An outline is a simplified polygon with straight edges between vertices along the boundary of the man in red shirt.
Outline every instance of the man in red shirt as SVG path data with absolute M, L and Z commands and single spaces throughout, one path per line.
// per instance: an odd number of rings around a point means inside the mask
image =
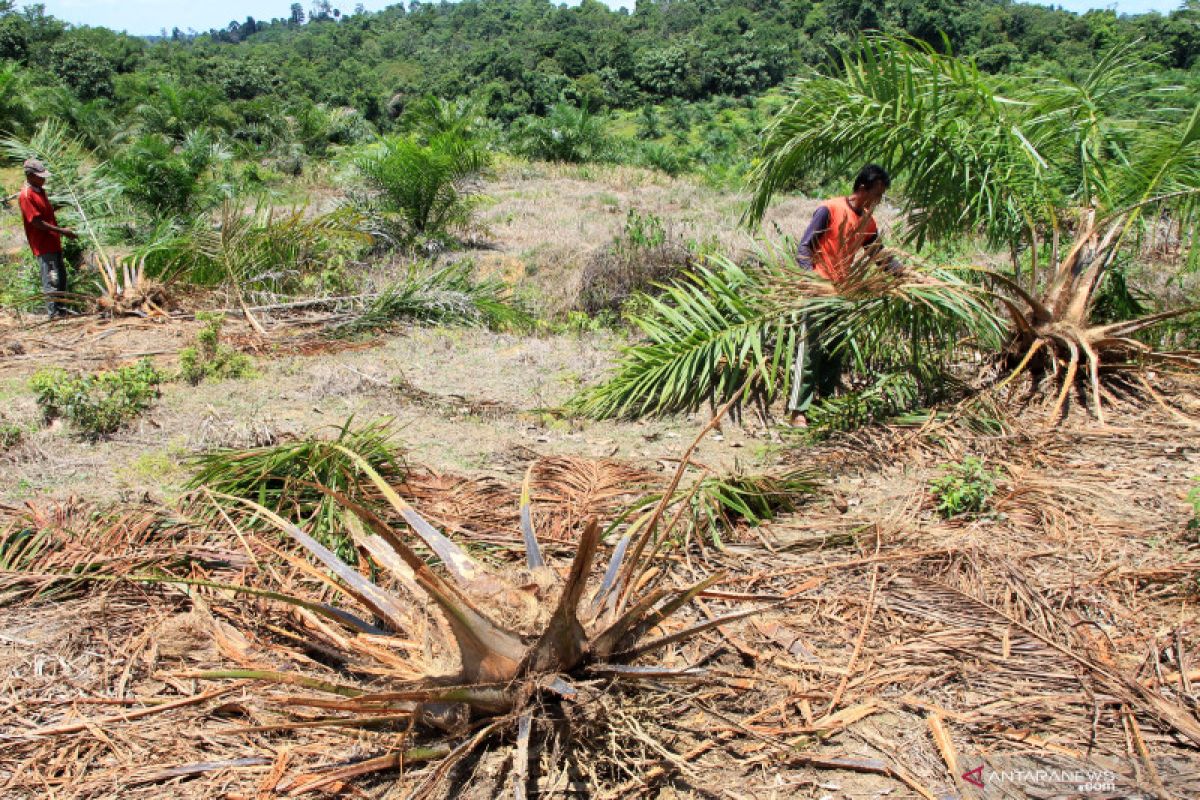
M 858 252 L 866 247 L 868 254 L 879 250 L 878 230 L 872 214 L 890 184 L 890 178 L 884 168 L 869 163 L 860 170 L 850 195 L 826 200 L 816 211 L 799 244 L 797 258 L 800 267 L 814 270 L 822 277 L 836 284 L 845 280 Z M 821 342 L 823 332 L 805 318 L 801 323 L 788 406 L 791 425 L 802 427 L 807 425 L 805 414 L 815 399 L 832 395 L 840 382 L 844 357 L 838 343 Z M 888 263 L 884 268 L 893 269 L 899 265 Z
M 27 183 L 20 191 L 18 199 L 27 239 L 33 254 L 39 263 L 42 290 L 47 299 L 47 310 L 50 318 L 63 316 L 68 312 L 59 301 L 67 291 L 67 278 L 62 250 L 61 237 L 77 238 L 77 234 L 72 230 L 58 225 L 54 209 L 43 187 L 50 174 L 43 163 L 36 159 L 28 159 L 23 164 Z

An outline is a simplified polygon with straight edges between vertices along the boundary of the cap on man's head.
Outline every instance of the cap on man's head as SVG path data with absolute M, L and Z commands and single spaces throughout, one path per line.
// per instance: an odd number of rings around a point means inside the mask
M 30 158 L 23 162 L 24 172 L 28 175 L 33 175 L 44 178 L 49 177 L 50 173 L 43 162 L 37 159 Z

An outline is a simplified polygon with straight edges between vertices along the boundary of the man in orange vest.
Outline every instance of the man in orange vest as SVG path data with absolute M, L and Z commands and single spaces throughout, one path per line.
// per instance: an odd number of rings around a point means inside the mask
M 891 184 L 887 172 L 878 165 L 868 164 L 859 171 L 851 195 L 828 199 L 818 207 L 799 244 L 797 260 L 800 267 L 815 270 L 818 275 L 836 284 L 846 278 L 857 254 L 866 247 L 868 253 L 879 250 L 878 231 L 872 213 Z M 793 377 L 788 406 L 791 424 L 800 428 L 808 425 L 805 414 L 815 399 L 831 396 L 839 384 L 843 367 L 844 354 L 838 342 L 821 342 L 823 331 L 802 319 L 793 371 Z
M 47 311 L 51 319 L 68 314 L 67 310 L 59 301 L 67 290 L 67 278 L 62 249 L 61 237 L 78 238 L 73 230 L 58 226 L 54 208 L 43 187 L 50 174 L 42 162 L 32 158 L 25 161 L 23 165 L 27 181 L 18 196 L 26 237 L 32 252 L 39 264 L 42 290 L 47 299 Z

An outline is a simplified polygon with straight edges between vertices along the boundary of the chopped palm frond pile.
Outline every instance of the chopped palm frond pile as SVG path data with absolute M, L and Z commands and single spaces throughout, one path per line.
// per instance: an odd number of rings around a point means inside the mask
M 206 564 L 210 567 L 241 565 L 244 561 L 237 553 L 230 557 L 205 550 L 201 528 L 164 508 L 148 505 L 109 512 L 99 511 L 74 497 L 60 504 L 28 503 L 22 508 L 0 508 L 0 519 L 7 519 L 0 527 L 0 607 L 26 600 L 57 601 L 82 593 L 92 579 L 110 580 L 154 570 L 173 570 Z

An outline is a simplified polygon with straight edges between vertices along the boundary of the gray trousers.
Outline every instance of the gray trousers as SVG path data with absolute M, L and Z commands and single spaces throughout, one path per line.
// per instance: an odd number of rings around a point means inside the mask
M 65 306 L 60 302 L 67 290 L 67 276 L 62 252 L 45 254 L 37 257 L 39 265 L 42 291 L 47 300 L 46 305 L 47 313 L 52 317 L 65 312 Z

